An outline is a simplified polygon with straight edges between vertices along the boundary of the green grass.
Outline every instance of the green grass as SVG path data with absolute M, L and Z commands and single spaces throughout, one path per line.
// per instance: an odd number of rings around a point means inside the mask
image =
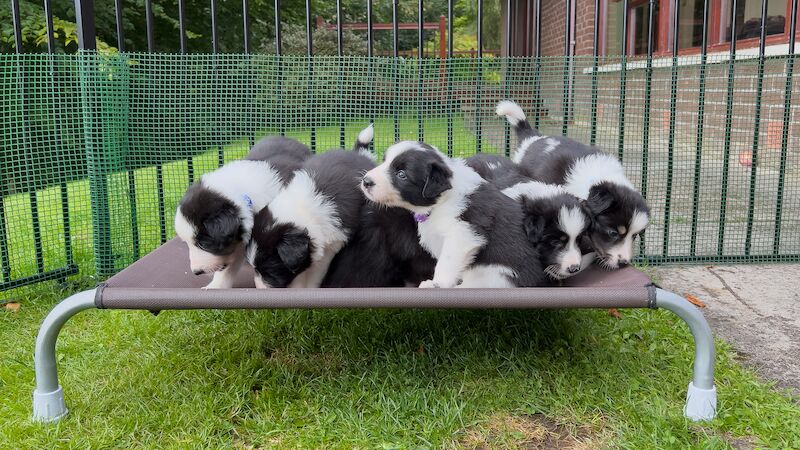
M 800 448 L 800 406 L 795 398 L 774 389 L 736 362 L 734 353 L 723 341 L 718 344 L 717 385 L 720 399 L 718 419 L 703 425 L 689 423 L 681 416 L 686 387 L 691 376 L 692 339 L 682 321 L 664 311 L 624 311 L 621 321 L 602 311 L 433 311 L 405 310 L 227 311 L 166 311 L 156 317 L 141 311 L 87 311 L 67 323 L 58 344 L 59 368 L 71 415 L 55 426 L 30 422 L 34 378 L 32 353 L 37 327 L 54 304 L 72 291 L 92 287 L 91 234 L 84 182 L 69 187 L 76 200 L 72 212 L 76 256 L 85 272 L 66 287 L 50 282 L 5 293 L 22 304 L 18 313 L 0 309 L 0 418 L 0 448 L 255 448 L 353 448 L 457 447 L 479 445 L 514 447 L 536 444 L 535 422 L 543 416 L 593 447 L 640 448 L 725 448 L 740 440 L 771 448 Z M 157 245 L 157 217 L 154 200 L 138 208 L 144 250 Z M 168 212 L 174 208 L 186 163 L 165 165 Z M 140 198 L 154 198 L 154 169 L 137 171 L 137 188 Z M 378 149 L 393 139 L 391 123 L 377 123 Z M 200 171 L 213 169 L 216 155 L 213 151 L 194 160 Z M 26 229 L 12 227 L 13 248 L 25 248 Z M 338 127 L 319 129 L 320 142 L 338 142 Z M 17 216 L 25 213 L 25 198 L 17 195 L 8 202 Z M 240 157 L 246 148 L 241 142 L 226 149 L 228 158 Z M 405 137 L 415 137 L 415 119 L 400 124 Z M 351 123 L 346 130 L 348 147 L 363 124 Z M 115 238 L 115 248 L 125 248 L 124 233 Z M 114 223 L 125 224 L 129 217 L 115 214 Z M 47 259 L 57 262 L 58 254 L 47 254 Z M 47 217 L 59 211 L 48 206 Z M 40 192 L 41 203 L 51 196 Z M 125 201 L 121 193 L 111 201 Z
M 404 448 L 454 446 L 489 429 L 498 416 L 520 418 L 540 413 L 571 429 L 580 429 L 600 444 L 626 448 L 725 448 L 731 439 L 743 437 L 770 448 L 796 448 L 800 443 L 800 406 L 764 384 L 734 361 L 732 351 L 722 342 L 719 346 L 717 381 L 720 400 L 719 417 L 708 425 L 689 424 L 682 416 L 683 399 L 691 370 L 692 340 L 681 321 L 664 311 L 624 311 L 621 321 L 602 311 L 330 311 L 167 311 L 156 317 L 140 311 L 92 311 L 79 314 L 65 326 L 58 349 L 61 378 L 71 413 L 61 424 L 48 426 L 29 421 L 33 376 L 31 353 L 37 326 L 50 308 L 63 294 L 49 285 L 31 289 L 18 313 L 0 313 L 0 337 L 5 347 L 0 357 L 1 416 L 0 445 L 10 448 L 91 447 L 214 448 L 235 446 Z M 511 445 L 525 436 L 524 430 L 511 430 Z

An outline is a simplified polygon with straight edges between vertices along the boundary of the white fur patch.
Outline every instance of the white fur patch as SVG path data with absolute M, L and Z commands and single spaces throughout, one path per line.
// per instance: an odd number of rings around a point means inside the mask
M 493 170 L 494 170 L 500 167 L 501 164 L 497 162 L 488 162 L 487 165 L 488 169 Z
M 547 198 L 567 193 L 567 191 L 560 185 L 549 184 L 536 181 L 528 181 L 530 182 L 519 183 L 503 190 L 503 194 L 513 199 L 517 200 L 522 197 L 526 197 L 530 199 Z
M 561 230 L 572 238 L 578 236 L 587 226 L 584 214 L 579 208 L 570 208 L 563 205 L 559 211 L 559 218 L 558 223 Z
M 313 261 L 321 260 L 325 248 L 336 242 L 347 242 L 347 230 L 342 229 L 340 219 L 337 214 L 334 202 L 317 191 L 314 181 L 306 170 L 300 170 L 294 173 L 293 179 L 286 188 L 277 195 L 269 205 L 269 210 L 277 223 L 287 223 L 306 228 L 315 247 L 312 256 Z
M 543 151 L 546 154 L 551 152 L 556 149 L 559 145 L 559 141 L 553 138 L 547 138 L 544 143 L 546 145 Z
M 516 273 L 510 268 L 506 266 L 493 264 L 489 265 L 479 265 L 466 269 L 463 273 L 462 282 L 456 287 L 461 288 L 512 288 L 516 286 L 512 280 L 516 277 Z
M 523 140 L 519 145 L 512 158 L 513 162 L 520 164 L 524 158 L 527 151 L 533 143 L 546 138 L 546 136 L 532 136 Z
M 499 102 L 496 108 L 496 114 L 499 116 L 505 117 L 512 126 L 514 126 L 526 120 L 526 116 L 522 108 L 513 101 L 504 100 Z
M 559 228 L 568 236 L 568 240 L 567 244 L 560 254 L 558 258 L 560 265 L 557 278 L 561 279 L 575 275 L 567 270 L 573 266 L 582 266 L 582 254 L 577 240 L 580 235 L 588 226 L 583 213 L 579 208 L 569 208 L 563 205 L 559 211 L 558 224 Z
M 373 161 L 377 161 L 377 157 L 373 152 L 369 151 L 368 147 L 374 138 L 374 127 L 372 123 L 369 126 L 359 132 L 357 139 L 358 146 L 360 147 L 358 151 L 361 155 L 369 158 Z
M 192 245 L 197 231 L 195 226 L 190 222 L 186 218 L 181 211 L 179 207 L 176 212 L 174 224 L 174 228 L 178 237 L 182 240 L 188 244 Z
M 629 181 L 624 172 L 622 165 L 616 157 L 608 154 L 600 153 L 586 156 L 575 161 L 570 169 L 565 181 L 564 186 L 570 193 L 581 199 L 587 199 L 591 187 L 603 182 L 610 182 L 636 190 L 630 181 Z

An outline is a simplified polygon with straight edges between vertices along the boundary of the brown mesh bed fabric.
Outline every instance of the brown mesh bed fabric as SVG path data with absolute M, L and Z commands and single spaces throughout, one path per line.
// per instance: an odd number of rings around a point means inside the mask
M 562 287 L 502 289 L 428 289 L 406 288 L 312 289 L 254 289 L 253 271 L 247 266 L 241 270 L 234 289 L 206 290 L 199 289 L 210 282 L 210 276 L 196 276 L 189 271 L 188 250 L 186 244 L 174 238 L 111 278 L 98 289 L 95 303 L 98 308 L 123 309 L 260 309 L 289 308 L 466 308 L 470 309 L 491 308 L 525 309 L 570 308 L 630 308 L 655 307 L 655 287 L 647 275 L 631 267 L 613 271 L 604 271 L 594 266 L 567 280 Z

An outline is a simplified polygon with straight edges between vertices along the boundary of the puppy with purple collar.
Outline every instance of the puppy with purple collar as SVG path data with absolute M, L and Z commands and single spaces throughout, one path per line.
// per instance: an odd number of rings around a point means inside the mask
M 361 188 L 368 200 L 391 207 L 402 207 L 414 213 L 421 245 L 437 260 L 432 279 L 421 282 L 421 288 L 533 287 L 547 283 L 536 249 L 527 243 L 523 226 L 524 214 L 517 201 L 503 194 L 500 189 L 485 180 L 462 160 L 449 158 L 432 146 L 420 142 L 402 141 L 388 148 L 384 162 L 366 173 L 361 182 Z

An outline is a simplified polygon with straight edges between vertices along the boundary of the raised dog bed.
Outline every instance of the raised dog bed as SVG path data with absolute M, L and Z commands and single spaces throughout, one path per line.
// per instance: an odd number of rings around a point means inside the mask
M 33 416 L 36 421 L 56 422 L 67 414 L 63 391 L 57 377 L 55 346 L 58 335 L 65 322 L 76 313 L 89 308 L 112 309 L 166 310 L 211 309 L 363 308 L 514 309 L 601 308 L 665 308 L 675 313 L 688 324 L 695 342 L 693 379 L 689 384 L 684 414 L 692 420 L 710 420 L 716 415 L 716 392 L 713 381 L 715 352 L 712 333 L 705 319 L 696 307 L 680 296 L 656 287 L 645 274 L 631 267 L 609 272 L 593 267 L 567 280 L 564 287 L 500 289 L 427 289 L 405 288 L 329 289 L 254 289 L 252 272 L 242 269 L 235 289 L 201 290 L 209 281 L 209 277 L 195 276 L 188 271 L 188 252 L 185 244 L 174 238 L 94 289 L 78 293 L 62 301 L 46 317 L 37 336 L 35 354 L 36 388 L 33 394 Z

